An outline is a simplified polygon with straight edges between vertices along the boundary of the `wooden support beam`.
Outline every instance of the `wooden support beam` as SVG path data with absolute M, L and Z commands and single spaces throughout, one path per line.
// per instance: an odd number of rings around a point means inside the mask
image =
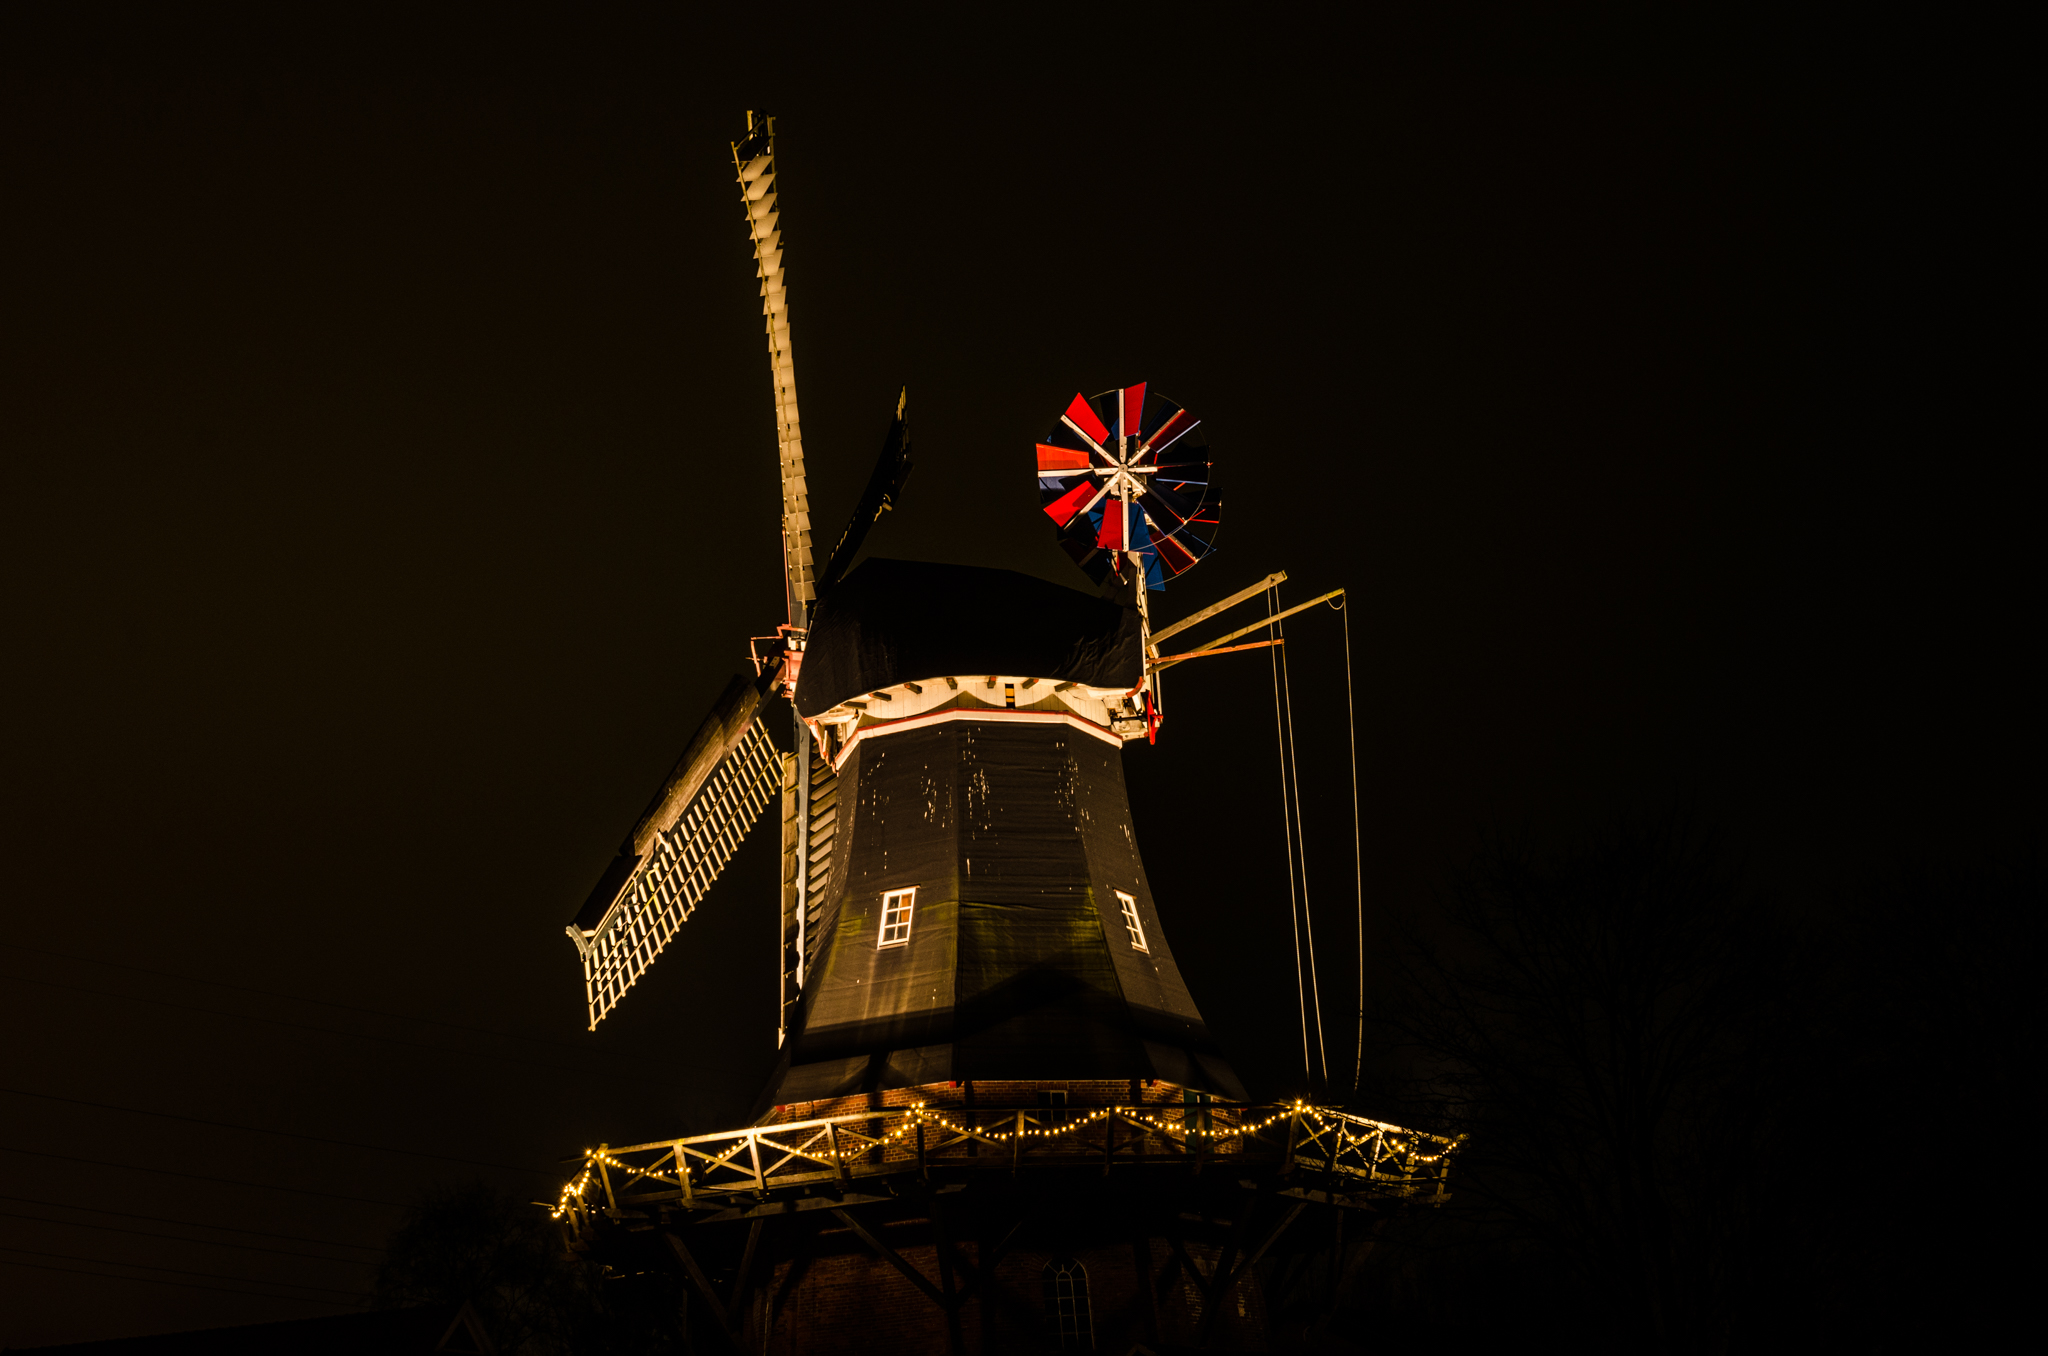
M 1152 1287 L 1150 1238 L 1141 1225 L 1136 1225 L 1132 1236 L 1133 1262 L 1140 1305 L 1142 1335 L 1146 1341 L 1156 1344 L 1160 1341 L 1157 1302 Z
M 831 1212 L 848 1226 L 869 1249 L 900 1272 L 922 1293 L 943 1311 L 950 1308 L 949 1298 L 941 1293 L 924 1275 L 892 1248 L 876 1236 L 848 1211 L 835 1207 Z
M 689 1282 L 711 1310 L 715 1320 L 736 1351 L 745 1351 L 743 1339 L 734 1326 L 727 1310 L 720 1300 L 710 1281 L 693 1256 L 673 1231 L 663 1230 L 663 1237 L 678 1259 Z
M 770 1296 L 766 1325 L 772 1333 L 776 1319 L 791 1295 L 807 1273 L 817 1253 L 817 1244 L 822 1232 L 822 1228 L 814 1227 L 803 1232 L 801 1240 L 788 1268 Z
M 728 1306 L 729 1312 L 736 1315 L 744 1312 L 744 1303 L 755 1258 L 766 1220 L 757 1217 L 749 1225 L 739 1269 L 734 1279 L 732 1295 Z
M 1226 1277 L 1219 1284 L 1219 1298 L 1240 1282 L 1307 1207 L 1308 1201 L 1298 1200 L 1263 1238 L 1257 1247 Z
M 941 1197 L 936 1193 L 927 1193 L 926 1206 L 933 1225 L 935 1247 L 940 1275 L 940 1287 L 947 1300 L 948 1343 L 950 1356 L 964 1356 L 965 1345 L 959 1311 L 961 1297 L 955 1283 L 952 1246 Z
M 1273 573 L 1263 580 L 1193 614 L 1189 617 L 1152 633 L 1151 640 L 1153 645 L 1194 626 L 1250 597 L 1262 593 L 1287 579 L 1285 570 Z
M 955 1259 L 968 1278 L 958 1294 L 956 1302 L 962 1303 L 973 1295 L 985 1277 L 993 1275 L 995 1268 L 1006 1254 L 1031 1216 L 1031 1211 L 1027 1210 L 1010 1227 L 993 1248 L 984 1250 L 979 1264 L 969 1262 L 963 1254 Z

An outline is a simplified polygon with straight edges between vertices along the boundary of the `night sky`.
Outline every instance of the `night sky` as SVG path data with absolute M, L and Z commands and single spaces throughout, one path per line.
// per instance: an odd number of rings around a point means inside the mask
M 775 831 L 765 823 L 674 947 L 594 1035 L 565 924 L 746 649 L 781 620 L 772 395 L 728 147 L 751 106 L 776 113 L 798 379 L 818 537 L 836 540 L 907 381 L 917 469 L 871 552 L 1012 568 L 1084 588 L 1037 509 L 1030 445 L 1074 395 L 1145 380 L 1204 417 L 1226 504 L 1220 551 L 1163 595 L 1167 620 L 1285 568 L 1284 602 L 1350 588 L 1370 984 L 1392 935 L 1484 825 L 1563 833 L 1647 807 L 1694 804 L 1758 876 L 1823 908 L 1901 853 L 1999 852 L 2039 834 L 2037 672 L 2039 506 L 2017 469 L 2039 449 L 2014 410 L 2039 381 L 2020 132 L 2037 100 L 1996 76 L 1899 56 L 1913 35 L 1473 30 L 1458 44 L 1317 20 L 1247 35 L 1059 22 L 1019 33 L 703 26 L 671 9 L 575 25 L 440 8 L 434 20 L 98 8 L 57 28 L 0 20 L 0 409 L 7 673 L 0 988 L 0 1344 L 22 1345 L 313 1314 L 366 1294 L 377 1246 L 418 1191 L 473 1177 L 548 1199 L 583 1146 L 735 1125 L 774 1061 Z M 1175 670 L 1159 745 L 1126 751 L 1138 833 L 1167 932 L 1197 1002 L 1256 1097 L 1303 1093 L 1268 658 L 1256 651 Z M 1341 618 L 1326 610 L 1289 625 L 1325 1018 L 1348 1098 L 1356 917 Z

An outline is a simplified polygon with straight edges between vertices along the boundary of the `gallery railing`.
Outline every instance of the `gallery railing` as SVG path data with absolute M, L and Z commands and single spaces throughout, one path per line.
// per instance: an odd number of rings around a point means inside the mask
M 1342 1197 L 1369 1195 L 1441 1198 L 1457 1141 L 1301 1102 L 1262 1106 L 1123 1106 L 1028 1110 L 913 1105 L 589 1151 L 582 1173 L 564 1187 L 552 1214 L 582 1234 L 598 1214 L 616 1220 L 648 1217 L 662 1207 L 687 1211 L 745 1211 L 779 1198 L 815 1196 L 828 1205 L 864 1179 L 977 1170 L 1023 1171 L 1024 1167 L 1098 1165 L 1104 1170 L 1169 1166 L 1270 1167 L 1307 1189 Z

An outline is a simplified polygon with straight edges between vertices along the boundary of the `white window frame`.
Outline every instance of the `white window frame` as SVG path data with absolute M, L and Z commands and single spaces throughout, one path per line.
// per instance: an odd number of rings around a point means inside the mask
M 879 930 L 878 949 L 885 949 L 907 945 L 912 929 L 916 886 L 905 889 L 886 892 L 882 897 L 881 925 Z
M 1135 897 L 1131 894 L 1121 890 L 1112 890 L 1120 903 L 1123 921 L 1130 935 L 1133 948 L 1138 952 L 1150 954 Z

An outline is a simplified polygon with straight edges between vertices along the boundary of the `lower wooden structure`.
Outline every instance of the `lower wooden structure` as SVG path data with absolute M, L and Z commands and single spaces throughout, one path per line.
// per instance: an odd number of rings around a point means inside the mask
M 590 1152 L 587 1169 L 564 1190 L 557 1213 L 571 1244 L 625 1268 L 674 1265 L 689 1282 L 691 1328 L 701 1348 L 752 1352 L 1000 1353 L 1068 1349 L 1265 1350 L 1271 1325 L 1258 1264 L 1291 1233 L 1344 1226 L 1332 1214 L 1385 1211 L 1441 1200 L 1454 1141 L 1299 1102 L 1259 1106 L 1222 1103 L 1170 1084 L 1134 1082 L 1111 1101 L 1102 1082 L 933 1086 L 866 1095 L 868 1105 L 780 1108 L 777 1120 L 739 1130 Z

